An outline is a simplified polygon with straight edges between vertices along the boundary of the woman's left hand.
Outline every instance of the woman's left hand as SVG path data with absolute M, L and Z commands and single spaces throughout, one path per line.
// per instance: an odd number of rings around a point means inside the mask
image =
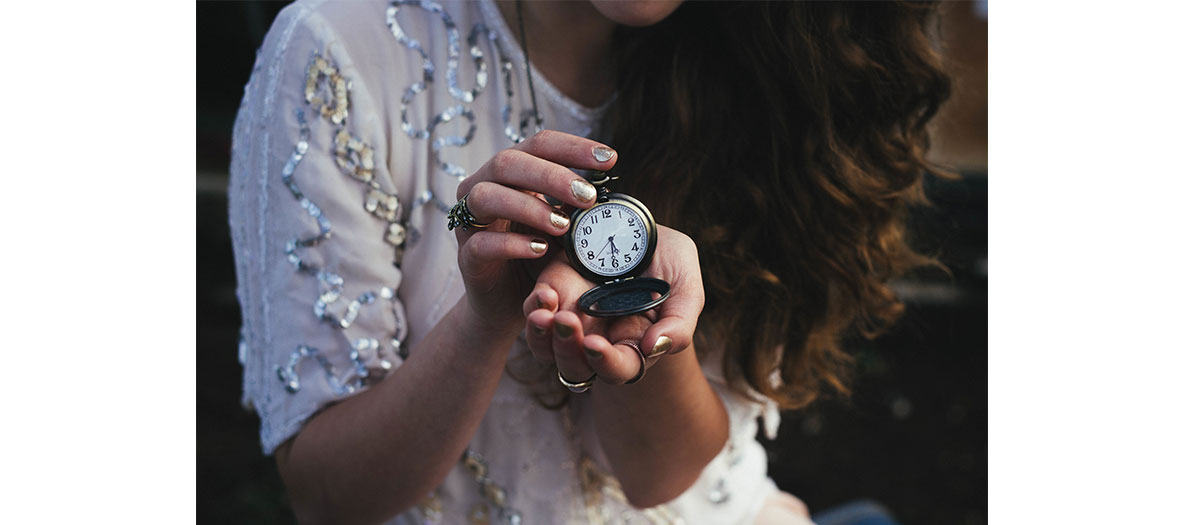
M 544 362 L 555 362 L 562 376 L 571 382 L 584 382 L 596 374 L 597 379 L 612 384 L 621 384 L 638 377 L 641 370 L 641 358 L 625 342 L 634 342 L 647 358 L 646 367 L 650 369 L 661 355 L 683 351 L 691 345 L 698 318 L 704 305 L 704 291 L 695 243 L 684 233 L 658 225 L 658 244 L 650 266 L 644 275 L 664 280 L 671 286 L 668 298 L 662 304 L 644 313 L 618 318 L 599 318 L 584 315 L 577 306 L 578 297 L 597 284 L 586 280 L 561 257 L 554 257 L 539 275 L 533 291 L 525 300 L 524 311 L 527 317 L 527 342 L 535 357 Z

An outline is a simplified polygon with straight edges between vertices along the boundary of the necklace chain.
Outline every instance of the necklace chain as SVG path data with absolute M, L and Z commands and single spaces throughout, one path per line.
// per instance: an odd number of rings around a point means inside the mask
M 531 62 L 528 51 L 523 14 L 523 0 L 516 0 L 516 9 L 518 17 L 518 24 L 520 33 L 521 45 L 523 52 L 530 98 L 536 123 L 536 131 L 544 129 L 543 118 L 540 112 L 537 104 L 533 82 L 533 76 L 531 72 Z

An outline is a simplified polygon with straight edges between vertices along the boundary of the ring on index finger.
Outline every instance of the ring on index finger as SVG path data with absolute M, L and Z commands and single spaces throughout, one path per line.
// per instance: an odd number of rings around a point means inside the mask
M 451 209 L 447 216 L 448 220 L 448 230 L 452 231 L 458 226 L 467 231 L 471 228 L 481 229 L 489 227 L 491 223 L 484 224 L 479 222 L 470 211 L 467 204 L 467 199 L 469 194 L 465 194 Z

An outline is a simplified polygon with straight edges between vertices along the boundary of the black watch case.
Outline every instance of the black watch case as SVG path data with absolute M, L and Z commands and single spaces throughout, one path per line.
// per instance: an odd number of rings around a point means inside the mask
M 636 314 L 658 306 L 670 295 L 670 285 L 663 280 L 639 276 L 650 266 L 657 244 L 657 229 L 653 216 L 642 202 L 626 194 L 609 192 L 602 187 L 597 204 L 589 209 L 578 209 L 570 215 L 570 228 L 564 236 L 564 246 L 570 264 L 586 279 L 600 284 L 582 295 L 578 303 L 583 313 L 596 317 L 618 317 Z M 605 275 L 584 264 L 578 254 L 575 244 L 576 229 L 585 227 L 581 221 L 604 205 L 617 205 L 628 209 L 639 217 L 646 232 L 645 250 L 638 264 L 624 273 L 613 275 Z

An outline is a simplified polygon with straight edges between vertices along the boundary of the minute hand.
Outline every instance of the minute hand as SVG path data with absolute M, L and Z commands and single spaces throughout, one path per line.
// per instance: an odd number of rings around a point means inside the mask
M 607 246 L 613 246 L 613 240 L 614 236 L 613 235 L 609 237 L 608 238 L 608 242 L 604 244 L 603 248 L 599 250 L 600 255 L 601 254 L 605 253 Z

